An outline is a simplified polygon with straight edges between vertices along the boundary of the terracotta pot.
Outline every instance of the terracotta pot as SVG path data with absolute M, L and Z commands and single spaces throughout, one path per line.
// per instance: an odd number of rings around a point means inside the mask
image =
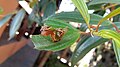
M 0 13 L 0 19 L 4 17 L 5 15 L 10 13 L 14 11 L 15 11 L 18 6 L 18 4 L 17 0 L 0 0 L 0 7 L 2 7 L 3 11 L 1 15 Z
M 18 42 L 14 42 L 2 45 L 1 47 L 0 45 L 0 65 L 2 63 L 8 58 L 20 49 L 24 46 L 25 46 L 28 40 L 26 39 L 22 39 Z M 2 7 L 4 12 L 1 14 L 0 15 L 0 19 L 4 17 L 6 15 L 14 11 L 15 11 L 18 6 L 18 4 L 17 0 L 0 0 L 0 7 Z M 2 38 L 1 37 L 7 26 L 7 23 L 3 25 L 0 29 L 0 42 Z
M 6 44 L 5 44 L 2 46 L 0 46 L 0 65 L 2 63 L 8 58 L 19 50 L 24 46 L 27 44 L 28 40 L 26 39 L 22 39 L 18 42 L 14 42 Z

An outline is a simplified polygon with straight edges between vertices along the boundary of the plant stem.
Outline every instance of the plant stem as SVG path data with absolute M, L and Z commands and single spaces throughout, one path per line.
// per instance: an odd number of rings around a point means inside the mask
M 98 29 L 100 25 L 102 22 L 103 21 L 99 21 L 97 27 L 96 28 L 96 32 L 98 32 Z
M 111 5 L 104 8 L 105 10 L 116 6 L 119 4 L 109 4 Z
M 79 31 L 79 33 L 85 35 L 89 35 L 90 33 L 91 32 L 86 33 L 86 32 Z
M 69 50 L 69 48 L 66 48 L 61 55 L 61 58 L 66 58 L 66 56 Z
M 88 28 L 90 31 L 91 33 L 92 30 L 89 23 L 88 25 L 87 23 Z
M 51 51 L 48 51 L 44 56 L 41 61 L 38 67 L 44 67 L 44 65 L 49 57 L 52 53 Z

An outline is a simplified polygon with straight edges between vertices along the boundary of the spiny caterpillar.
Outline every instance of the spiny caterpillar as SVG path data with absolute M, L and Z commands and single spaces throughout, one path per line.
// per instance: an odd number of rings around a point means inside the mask
M 67 29 L 68 28 L 55 28 L 45 25 L 41 27 L 43 28 L 40 29 L 41 33 L 41 35 L 46 36 L 50 36 L 53 42 L 57 42 L 61 40 L 64 34 L 66 33 Z

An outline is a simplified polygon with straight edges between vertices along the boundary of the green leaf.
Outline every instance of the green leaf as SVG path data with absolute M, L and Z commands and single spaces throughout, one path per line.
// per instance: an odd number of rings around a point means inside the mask
M 84 39 L 81 38 L 80 42 L 79 42 L 77 47 L 72 55 L 71 59 L 72 67 L 76 64 L 77 64 L 77 62 L 83 58 L 90 50 L 99 45 L 102 44 L 108 40 L 106 39 L 95 36 L 93 37 L 88 36 L 84 36 Z
M 119 67 L 120 67 L 120 48 L 117 47 L 117 43 L 115 41 L 111 41 L 113 42 L 113 47 L 117 61 Z
M 99 30 L 106 29 L 116 30 L 111 23 L 110 25 L 102 26 L 100 26 Z M 114 24 L 118 27 L 116 28 L 120 29 L 120 22 L 114 22 Z
M 94 14 L 99 14 L 97 15 L 103 16 L 104 15 L 106 11 L 105 10 L 101 10 L 99 11 L 95 11 Z
M 54 15 L 48 18 L 53 18 L 58 19 L 69 22 L 69 21 L 74 22 L 85 23 L 84 19 L 83 18 L 79 12 L 75 11 L 71 12 L 62 12 Z M 103 18 L 102 16 L 95 14 L 91 14 L 90 17 L 91 17 L 90 22 L 90 24 L 97 25 L 99 21 Z M 106 20 L 105 19 L 104 23 L 101 24 L 103 25 L 107 25 L 111 24 L 110 21 Z
M 116 9 L 103 18 L 98 22 L 101 23 L 109 18 L 111 18 L 119 14 L 120 14 L 120 7 Z
M 60 41 L 56 42 L 53 42 L 50 37 L 50 36 L 35 35 L 32 36 L 32 40 L 35 46 L 35 49 L 42 50 L 58 51 L 64 49 L 69 46 L 73 44 L 75 41 L 76 43 L 76 41 L 80 36 L 80 35 L 77 29 L 73 28 L 70 24 L 66 23 L 63 21 L 53 19 L 49 19 L 44 22 L 45 24 L 46 25 L 47 25 L 54 28 L 66 28 L 66 26 L 68 30 L 65 34 Z
M 104 3 L 113 3 L 120 4 L 120 0 L 93 0 L 88 4 L 91 5 L 92 5 Z
M 42 22 L 41 24 L 42 18 L 39 14 L 39 9 L 38 4 L 35 4 L 33 8 L 33 9 L 32 13 L 28 16 L 29 26 L 30 27 L 33 22 L 37 22 L 38 24 L 42 26 Z
M 1 27 L 11 19 L 12 15 L 13 14 L 8 14 L 10 15 L 7 15 L 3 18 L 0 20 L 0 27 Z
M 93 32 L 94 35 L 101 36 L 101 37 L 114 40 L 117 44 L 117 48 L 118 46 L 120 49 L 120 34 L 117 32 L 112 30 L 106 29 L 102 29 L 104 30 L 100 30 L 99 32 Z
M 98 27 L 97 25 L 96 31 L 98 31 L 98 29 L 101 23 L 103 23 L 103 21 L 108 20 L 106 19 L 111 18 L 119 14 L 120 14 L 120 7 L 116 9 L 103 18 L 98 22 Z
M 87 36 L 83 36 L 77 46 L 72 56 L 71 61 L 73 66 L 87 54 L 90 50 L 99 45 L 109 40 L 107 39 L 101 38 L 96 36 L 92 37 L 91 38 L 88 34 Z M 111 25 L 103 26 L 102 25 L 101 29 L 114 29 L 112 25 L 111 23 Z M 118 22 L 114 22 L 117 26 L 120 30 L 120 23 Z M 104 37 L 104 36 L 103 35 L 103 37 Z
M 0 9 L 0 15 L 3 11 L 3 8 L 1 6 Z
M 76 46 L 74 53 L 81 45 L 81 44 L 85 42 L 85 40 L 86 42 L 88 38 L 89 40 L 90 35 L 84 35 L 82 36 L 81 34 L 80 40 L 77 45 L 77 48 Z
M 81 28 L 78 30 L 83 31 L 85 32 L 87 29 L 87 28 L 86 24 L 81 24 L 80 27 Z
M 113 17 L 113 22 L 120 22 L 120 14 L 117 15 Z M 115 6 L 115 9 L 119 7 L 120 7 L 120 5 L 116 5 L 118 6 Z
M 116 28 L 120 29 L 120 22 L 114 22 L 114 24 L 118 27 Z
M 105 4 L 97 4 L 93 5 L 88 5 L 88 9 L 91 10 L 98 10 L 96 11 L 101 10 L 102 10 L 102 6 Z
M 72 1 L 79 11 L 86 22 L 87 25 L 90 30 L 89 20 L 90 22 L 90 15 L 89 15 L 87 6 L 85 2 L 83 1 L 85 0 L 72 0 Z
M 20 27 L 25 15 L 26 14 L 24 9 L 19 10 L 18 12 L 13 19 L 13 20 L 10 25 L 9 38 L 9 40 L 14 37 L 16 32 Z
M 51 15 L 55 14 L 56 8 L 56 3 L 53 1 L 49 2 L 46 6 L 46 7 L 44 11 L 44 16 L 43 17 L 44 19 L 50 16 Z
M 29 4 L 32 9 L 37 2 L 38 4 L 38 0 L 30 0 L 30 4 Z
M 44 10 L 46 5 L 47 5 L 48 2 L 49 4 L 49 0 L 42 0 L 38 2 L 38 4 L 40 11 Z
M 120 22 L 120 14 L 114 17 L 113 18 L 113 22 Z

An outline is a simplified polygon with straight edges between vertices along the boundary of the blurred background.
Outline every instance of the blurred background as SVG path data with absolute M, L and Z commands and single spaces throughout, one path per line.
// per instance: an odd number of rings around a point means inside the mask
M 15 37 L 10 40 L 8 40 L 9 36 L 9 30 L 10 26 L 9 25 L 12 20 L 12 19 L 0 27 L 0 67 L 70 67 L 71 65 L 71 63 L 69 61 L 70 58 L 74 49 L 73 47 L 77 46 L 75 45 L 73 45 L 71 49 L 67 48 L 61 51 L 56 52 L 46 51 L 41 51 L 34 49 L 34 46 L 30 39 L 30 37 L 31 35 L 40 34 L 40 28 L 42 27 L 37 27 L 37 24 L 33 22 L 34 23 L 29 23 L 28 24 L 29 20 L 27 20 L 30 14 L 35 12 L 38 10 L 32 6 L 36 3 L 36 0 L 28 0 L 23 1 L 21 0 L 0 0 L 0 8 L 2 8 L 0 11 L 4 11 L 0 13 L 0 19 L 1 19 L 10 13 L 14 13 L 21 8 L 24 8 L 26 12 L 25 18 L 24 18 L 22 23 L 19 29 L 16 33 Z M 81 67 L 118 67 L 113 49 L 111 45 L 111 43 L 107 42 L 104 44 L 92 49 L 89 53 L 85 55 L 85 57 L 81 60 L 79 62 L 78 66 Z M 73 11 L 76 10 L 76 9 L 71 0 L 39 0 L 39 9 L 40 13 L 39 13 L 41 16 L 46 15 L 43 17 L 47 17 L 50 15 L 54 13 L 67 12 Z M 69 23 L 75 27 L 79 27 L 80 24 L 72 22 Z M 109 10 L 105 10 L 107 11 L 103 14 L 105 15 L 109 13 Z M 93 13 L 95 11 L 93 10 L 89 10 L 89 13 Z M 30 6 L 28 5 L 29 3 L 30 5 Z M 31 25 L 30 27 L 28 26 Z M 87 3 L 87 0 L 86 1 Z

